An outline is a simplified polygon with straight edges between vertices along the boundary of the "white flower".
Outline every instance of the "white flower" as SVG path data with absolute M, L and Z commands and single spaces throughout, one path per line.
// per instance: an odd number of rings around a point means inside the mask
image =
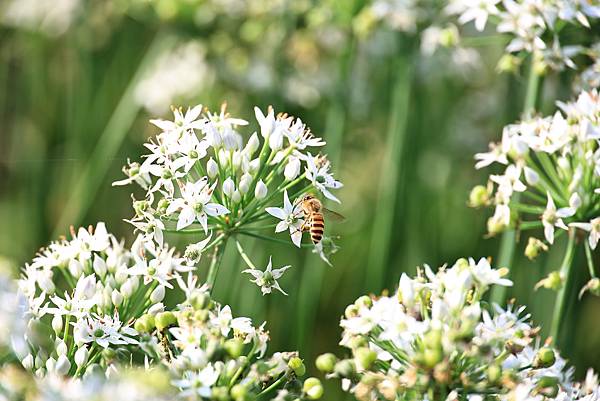
M 284 203 L 283 208 L 275 207 L 269 207 L 265 209 L 267 213 L 281 220 L 276 226 L 275 231 L 277 233 L 289 230 L 292 241 L 297 247 L 300 247 L 302 236 L 301 228 L 304 223 L 304 220 L 298 218 L 299 209 L 296 207 L 290 202 L 286 189 L 284 192 Z
M 483 31 L 487 22 L 489 15 L 494 15 L 498 14 L 498 10 L 496 6 L 501 0 L 455 0 L 447 7 L 447 11 L 453 14 L 461 14 L 458 20 L 460 24 L 465 24 L 471 21 L 474 21 L 475 26 L 478 31 Z
M 203 128 L 206 122 L 204 118 L 199 118 L 202 111 L 202 105 L 199 105 L 187 110 L 185 114 L 182 113 L 180 109 L 173 109 L 174 121 L 170 121 L 157 119 L 150 120 L 151 123 L 163 130 L 163 132 L 176 134 L 188 130 L 200 129 Z
M 183 397 L 190 397 L 199 396 L 203 398 L 210 398 L 212 394 L 211 386 L 213 386 L 217 381 L 219 377 L 219 373 L 212 364 L 209 364 L 198 372 L 186 370 L 184 373 L 183 378 L 172 382 L 175 386 L 181 389 L 180 396 Z
M 340 202 L 328 189 L 338 189 L 344 186 L 342 183 L 334 179 L 332 174 L 329 171 L 330 165 L 328 160 L 321 156 L 313 157 L 309 152 L 307 159 L 306 176 L 313 184 L 327 198 L 340 203 Z
M 469 266 L 472 272 L 474 279 L 482 285 L 486 287 L 492 285 L 512 286 L 512 281 L 508 279 L 502 279 L 503 271 L 499 269 L 494 269 L 490 266 L 489 261 L 485 258 L 481 258 L 476 264 L 473 258 L 469 258 Z
M 281 268 L 276 269 L 272 270 L 272 260 L 270 256 L 269 262 L 265 270 L 261 271 L 256 269 L 247 269 L 242 272 L 251 274 L 255 279 L 250 281 L 257 284 L 261 289 L 263 295 L 272 293 L 272 287 L 278 290 L 285 295 L 287 294 L 280 286 L 277 280 L 282 277 L 284 272 L 292 266 L 287 265 Z
M 584 230 L 589 232 L 588 241 L 591 249 L 594 250 L 596 247 L 600 238 L 600 217 L 592 219 L 589 223 L 580 223 L 578 222 L 570 223 L 569 226 L 576 227 Z
M 80 319 L 75 322 L 71 323 L 74 327 L 74 331 L 75 341 L 77 344 L 90 343 L 94 342 L 104 348 L 108 348 L 111 344 L 116 345 L 138 344 L 138 341 L 133 338 L 138 333 L 133 329 L 124 325 L 119 319 L 118 313 L 113 316 L 115 317 L 94 315 Z
M 553 200 L 550 194 L 551 193 L 547 193 L 547 199 L 548 199 L 546 208 L 542 216 L 542 221 L 544 228 L 544 234 L 547 241 L 551 244 L 553 244 L 554 238 L 554 227 L 558 227 L 568 231 L 568 228 L 563 221 L 562 218 L 571 217 L 575 212 L 570 208 L 562 208 L 557 210 Z
M 228 214 L 229 210 L 225 207 L 219 204 L 210 202 L 216 183 L 208 187 L 206 179 L 201 179 L 193 183 L 188 181 L 181 190 L 182 198 L 178 198 L 173 200 L 167 209 L 167 214 L 171 214 L 179 210 L 179 215 L 176 229 L 180 230 L 190 225 L 197 220 L 201 225 L 206 233 L 208 232 L 208 226 L 207 219 L 209 215 L 213 217 Z

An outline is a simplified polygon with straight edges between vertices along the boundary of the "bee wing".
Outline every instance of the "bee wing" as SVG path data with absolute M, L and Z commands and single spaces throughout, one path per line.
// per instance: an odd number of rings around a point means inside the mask
M 346 218 L 342 215 L 329 209 L 323 207 L 323 209 L 322 210 L 327 217 L 332 219 L 332 220 L 341 222 L 346 220 Z

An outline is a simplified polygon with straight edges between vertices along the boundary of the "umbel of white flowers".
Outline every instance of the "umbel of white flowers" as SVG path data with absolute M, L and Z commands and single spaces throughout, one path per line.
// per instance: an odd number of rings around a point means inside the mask
M 135 216 L 129 221 L 146 237 L 162 243 L 165 232 L 201 236 L 201 240 L 189 245 L 185 254 L 190 262 L 198 263 L 202 254 L 212 251 L 212 263 L 207 282 L 212 287 L 216 278 L 219 256 L 230 238 L 235 237 L 241 253 L 243 249 L 237 238 L 244 236 L 282 242 L 268 233 L 273 227 L 266 222 L 274 217 L 280 220 L 275 229 L 276 234 L 287 230 L 294 246 L 314 246 L 302 243 L 302 231 L 306 218 L 295 200 L 309 192 L 339 203 L 332 191 L 342 187 L 341 183 L 332 176 L 330 163 L 325 156 L 317 154 L 311 149 L 324 146 L 325 142 L 314 136 L 301 120 L 282 114 L 276 115 L 271 107 L 266 113 L 255 107 L 255 114 L 261 133 L 255 132 L 245 139 L 237 129 L 249 125 L 247 121 L 229 116 L 223 107 L 219 113 L 203 112 L 203 106 L 199 105 L 184 112 L 174 108 L 174 121 L 150 120 L 162 131 L 144 145 L 150 152 L 141 164 L 130 162 L 124 169 L 127 178 L 112 185 L 136 183 L 145 190 L 144 199 L 133 201 Z M 328 263 L 327 255 L 337 249 L 327 234 L 313 249 Z M 283 207 L 275 207 L 283 200 Z
M 28 322 L 24 337 L 26 346 L 17 347 L 16 352 L 24 367 L 40 376 L 49 373 L 78 376 L 101 365 L 107 369 L 120 360 L 128 361 L 139 350 L 137 332 L 131 326 L 132 321 L 146 313 L 155 314 L 164 310 L 162 302 L 167 289 L 173 289 L 172 283 L 180 273 L 193 269 L 185 259 L 177 256 L 173 248 L 157 244 L 140 235 L 129 250 L 106 230 L 104 223 L 98 223 L 95 229 L 73 231 L 71 240 L 64 239 L 54 242 L 40 251 L 33 261 L 25 266 L 21 278 L 18 283 L 20 291 L 26 298 L 25 318 Z
M 390 296 L 363 296 L 347 307 L 340 323 L 343 330 L 341 344 L 351 352 L 350 358 L 340 359 L 330 353 L 321 355 L 316 361 L 316 366 L 330 378 L 341 378 L 342 389 L 351 393 L 360 400 L 456 400 L 463 399 L 480 400 L 487 399 L 514 400 L 585 399 L 590 395 L 599 396 L 600 390 L 594 375 L 583 385 L 576 385 L 570 380 L 573 371 L 552 347 L 540 341 L 539 328 L 533 327 L 523 308 L 510 305 L 506 310 L 494 305 L 488 309 L 482 299 L 491 285 L 512 285 L 511 281 L 503 278 L 504 270 L 492 269 L 487 260 L 460 259 L 450 267 L 443 266 L 436 273 L 427 265 L 413 278 L 403 273 L 397 292 Z
M 473 206 L 494 206 L 495 213 L 488 221 L 488 230 L 492 236 L 508 228 L 516 228 L 521 231 L 542 229 L 545 242 L 534 237 L 530 238 L 525 253 L 531 259 L 554 244 L 556 237 L 570 230 L 573 237 L 576 230 L 585 238 L 584 245 L 589 253 L 595 249 L 600 238 L 600 154 L 598 143 L 600 136 L 600 97 L 597 90 L 581 92 L 575 101 L 558 103 L 559 110 L 552 116 L 531 118 L 504 128 L 501 142 L 491 144 L 489 152 L 476 154 L 478 169 L 493 164 L 499 164 L 504 172 L 490 175 L 487 186 L 477 186 L 472 190 L 469 203 Z M 585 287 L 597 293 L 600 289 L 594 266 L 590 264 L 589 268 L 592 281 Z M 553 288 L 560 284 L 560 280 L 554 280 L 555 284 L 545 282 L 541 284 Z

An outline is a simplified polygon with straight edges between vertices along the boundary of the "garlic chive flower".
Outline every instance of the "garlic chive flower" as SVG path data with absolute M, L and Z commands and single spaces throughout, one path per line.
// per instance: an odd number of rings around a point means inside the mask
M 104 223 L 98 223 L 95 228 L 72 230 L 70 241 L 64 238 L 42 249 L 31 263 L 27 264 L 18 283 L 20 291 L 27 301 L 24 312 L 29 321 L 22 339 L 30 346 L 16 351 L 25 368 L 40 376 L 56 374 L 80 377 L 99 363 L 109 370 L 117 363 L 128 364 L 133 354 L 139 353 L 139 333 L 131 326 L 135 320 L 145 314 L 155 314 L 165 309 L 161 302 L 165 295 L 165 288 L 171 288 L 180 274 L 191 270 L 185 259 L 175 254 L 173 249 L 151 242 L 140 235 L 129 249 L 106 230 Z M 32 358 L 35 364 L 27 363 Z
M 542 344 L 538 327 L 533 326 L 523 308 L 510 305 L 505 310 L 497 305 L 488 306 L 483 297 L 492 285 L 512 285 L 509 280 L 502 278 L 503 271 L 491 268 L 487 260 L 460 259 L 451 266 L 443 266 L 436 272 L 426 265 L 413 277 L 403 274 L 394 295 L 362 296 L 347 307 L 340 322 L 343 332 L 340 344 L 348 350 L 348 358 L 338 358 L 332 354 L 325 354 L 317 359 L 317 367 L 327 374 L 327 378 L 341 380 L 342 389 L 353 394 L 358 400 L 489 399 L 509 400 L 515 387 L 521 386 L 545 387 L 550 380 L 559 390 L 570 393 L 573 386 L 571 378 L 573 372 L 555 349 Z
M 268 222 L 274 217 L 283 221 L 276 225 L 276 233 L 289 229 L 292 244 L 301 248 L 303 215 L 296 201 L 307 192 L 340 203 L 334 191 L 342 187 L 342 183 L 333 176 L 330 162 L 318 151 L 326 144 L 321 138 L 314 136 L 302 121 L 285 114 L 276 114 L 270 106 L 265 112 L 256 107 L 254 113 L 259 131 L 246 135 L 242 129 L 249 125 L 248 121 L 230 116 L 223 105 L 219 112 L 210 112 L 199 105 L 185 111 L 174 108 L 174 121 L 150 120 L 161 131 L 145 145 L 149 152 L 140 164 L 130 162 L 123 170 L 128 177 L 113 184 L 118 185 L 137 183 L 145 192 L 143 199 L 133 201 L 135 215 L 128 221 L 146 238 L 161 244 L 166 234 L 184 234 L 199 246 L 190 246 L 186 255 L 191 263 L 199 263 L 202 253 L 209 253 L 212 259 L 206 282 L 212 290 L 215 284 L 220 257 L 228 240 L 245 236 L 280 242 L 279 238 L 274 238 Z M 331 246 L 317 249 L 324 259 L 335 246 L 326 235 L 323 241 Z M 276 205 L 284 199 L 283 208 Z M 305 246 L 313 246 L 307 241 Z
M 501 141 L 496 144 L 491 144 L 489 153 L 476 153 L 477 169 L 493 164 L 500 168 L 500 173 L 491 175 L 486 188 L 477 187 L 477 196 L 472 193 L 471 206 L 491 206 L 495 208 L 494 214 L 488 221 L 488 229 L 491 236 L 512 227 L 520 231 L 537 230 L 545 241 L 532 236 L 525 251 L 528 258 L 533 258 L 556 242 L 558 236 L 570 232 L 572 237 L 576 230 L 585 240 L 582 244 L 588 248 L 587 253 L 595 250 L 600 238 L 600 212 L 597 206 L 600 201 L 600 149 L 598 143 L 600 136 L 600 96 L 597 90 L 580 92 L 576 100 L 568 102 L 558 102 L 558 110 L 551 116 L 529 118 L 504 128 Z M 591 258 L 588 258 L 590 279 L 597 277 Z
M 136 326 L 144 332 L 140 337 L 140 346 L 147 354 L 148 362 L 151 367 L 164 366 L 171 372 L 171 385 L 178 389 L 180 397 L 187 399 L 209 400 L 216 399 L 273 399 L 277 393 L 282 401 L 317 399 L 318 391 L 304 391 L 301 377 L 306 369 L 297 352 L 277 352 L 266 358 L 269 336 L 264 323 L 256 327 L 249 317 L 234 317 L 230 307 L 221 305 L 210 298 L 207 285 L 200 285 L 196 276 L 189 272 L 186 282 L 181 278 L 176 281 L 185 294 L 185 300 L 173 309 L 156 314 L 152 319 L 149 314 L 141 317 Z M 306 379 L 310 384 L 319 379 Z
M 247 269 L 241 272 L 251 274 L 255 280 L 250 280 L 260 287 L 263 295 L 271 293 L 273 288 L 279 291 L 285 295 L 288 294 L 282 289 L 277 281 L 290 266 L 285 266 L 281 268 L 276 269 L 272 269 L 272 261 L 270 256 L 269 262 L 265 270 L 263 271 L 256 269 Z

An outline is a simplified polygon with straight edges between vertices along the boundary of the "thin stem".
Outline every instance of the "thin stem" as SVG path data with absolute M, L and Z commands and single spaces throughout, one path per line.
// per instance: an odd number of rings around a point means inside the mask
M 561 341 L 560 334 L 562 322 L 565 317 L 564 314 L 565 313 L 568 300 L 570 283 L 572 279 L 571 269 L 573 264 L 574 252 L 576 244 L 576 239 L 575 230 L 571 229 L 569 232 L 567 246 L 561 267 L 560 274 L 564 282 L 557 295 L 553 316 L 550 334 L 555 341 L 555 345 L 560 346 L 559 342 Z
M 227 243 L 227 239 L 228 238 L 224 237 L 223 242 L 215 247 L 206 282 L 209 287 L 209 293 L 212 293 L 216 280 L 218 273 L 219 268 L 224 254 Z
M 287 376 L 286 374 L 283 374 L 280 378 L 262 391 L 262 392 L 257 395 L 256 400 L 261 400 L 265 396 L 272 392 L 272 391 L 276 389 L 286 380 Z
M 513 229 L 507 229 L 502 235 L 497 267 L 508 267 L 510 276 L 510 270 L 514 257 L 516 245 L 516 231 Z M 523 114 L 526 115 L 535 109 L 539 89 L 540 77 L 535 71 L 533 57 L 531 57 L 529 69 L 529 73 L 523 110 Z M 493 286 L 490 301 L 501 305 L 505 302 L 508 287 L 502 286 Z M 515 194 L 514 201 L 519 202 L 519 194 Z
M 584 241 L 584 245 L 589 273 L 591 278 L 596 278 L 595 270 L 590 246 L 588 241 Z
M 236 240 L 236 243 L 237 249 L 239 253 L 242 258 L 251 269 L 256 270 L 256 267 L 245 252 L 241 245 L 239 241 Z

